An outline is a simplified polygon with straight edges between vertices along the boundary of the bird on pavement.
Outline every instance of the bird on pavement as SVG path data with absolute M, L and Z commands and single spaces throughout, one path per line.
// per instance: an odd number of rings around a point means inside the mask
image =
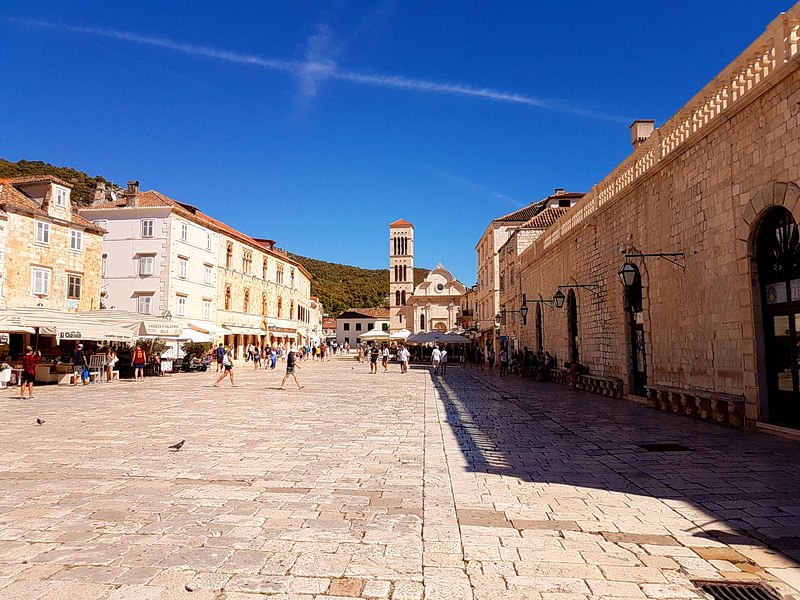
M 185 442 L 185 440 L 181 440 L 181 441 L 173 445 L 169 446 L 169 449 L 174 449 L 176 452 L 180 450 L 183 446 Z
M 36 421 L 37 425 L 41 425 L 45 423 L 46 422 L 37 417 Z

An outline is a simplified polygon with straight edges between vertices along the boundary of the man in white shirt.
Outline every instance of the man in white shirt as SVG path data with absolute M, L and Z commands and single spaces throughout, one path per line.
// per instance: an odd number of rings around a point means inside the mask
M 446 347 L 443 347 L 440 358 L 441 372 L 441 374 L 445 374 L 448 360 L 448 356 L 447 352 Z
M 400 363 L 401 373 L 407 373 L 409 354 L 408 350 L 406 349 L 404 345 L 401 345 L 397 353 L 397 358 Z
M 434 374 L 438 374 L 440 365 L 441 357 L 441 352 L 438 347 L 439 346 L 434 346 L 434 348 L 431 357 L 432 364 L 434 368 L 433 371 Z

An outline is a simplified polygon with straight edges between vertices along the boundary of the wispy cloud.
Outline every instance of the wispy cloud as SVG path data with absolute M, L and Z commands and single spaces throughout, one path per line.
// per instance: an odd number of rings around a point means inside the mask
M 517 209 L 523 208 L 528 204 L 493 189 L 485 185 L 463 176 L 444 169 L 436 168 L 432 168 L 433 172 L 463 188 L 470 189 L 481 194 L 503 202 Z
M 566 104 L 525 95 L 454 83 L 429 81 L 402 76 L 358 73 L 353 71 L 340 70 L 332 55 L 331 45 L 332 33 L 329 28 L 322 26 L 309 38 L 306 61 L 297 61 L 276 59 L 174 41 L 167 38 L 117 30 L 65 25 L 37 20 L 24 20 L 27 24 L 65 31 L 112 38 L 235 63 L 252 65 L 287 72 L 297 77 L 300 85 L 300 97 L 302 101 L 312 100 L 325 80 L 337 80 L 370 86 L 438 94 L 457 95 L 501 102 L 521 104 L 557 112 L 568 113 L 590 118 L 627 123 L 630 119 L 572 106 Z

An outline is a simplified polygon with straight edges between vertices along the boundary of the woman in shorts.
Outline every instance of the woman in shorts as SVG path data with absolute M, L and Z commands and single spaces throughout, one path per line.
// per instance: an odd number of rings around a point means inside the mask
M 296 353 L 293 351 L 289 351 L 287 355 L 286 363 L 287 361 L 286 373 L 283 378 L 279 387 L 280 390 L 285 390 L 284 385 L 290 376 L 294 378 L 294 380 L 300 390 L 305 386 L 301 385 L 295 373 L 295 369 L 300 369 L 300 367 L 296 365 Z
M 219 387 L 219 383 L 226 377 L 229 376 L 231 381 L 231 386 L 235 388 L 234 374 L 233 369 L 232 356 L 230 350 L 226 347 L 223 355 L 222 362 L 223 372 L 212 386 Z
M 42 360 L 42 355 L 40 351 L 34 351 L 31 346 L 27 346 L 26 353 L 22 358 L 22 366 L 20 400 L 24 399 L 25 391 L 27 388 L 29 399 L 36 399 L 33 395 L 33 389 L 36 373 L 36 365 Z

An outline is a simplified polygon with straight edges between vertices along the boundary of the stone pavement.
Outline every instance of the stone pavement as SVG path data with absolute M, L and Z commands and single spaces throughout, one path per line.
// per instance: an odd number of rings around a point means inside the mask
M 21 401 L 0 390 L 0 600 L 72 599 L 81 600 L 220 600 L 364 598 L 394 600 L 583 600 L 589 598 L 693 599 L 702 597 L 693 580 L 764 582 L 787 598 L 800 589 L 800 569 L 792 558 L 800 558 L 800 444 L 655 411 L 642 405 L 452 366 L 444 377 L 434 377 L 423 367 L 372 375 L 353 359 L 303 364 L 298 374 L 306 389 L 276 390 L 283 371 L 253 371 L 241 362 L 236 367 L 238 387 L 211 388 L 215 373 L 183 374 L 137 383 L 126 381 L 75 388 L 39 387 L 37 401 Z M 682 444 L 685 451 L 647 451 L 646 444 Z M 166 449 L 183 438 L 187 444 L 177 453 Z

